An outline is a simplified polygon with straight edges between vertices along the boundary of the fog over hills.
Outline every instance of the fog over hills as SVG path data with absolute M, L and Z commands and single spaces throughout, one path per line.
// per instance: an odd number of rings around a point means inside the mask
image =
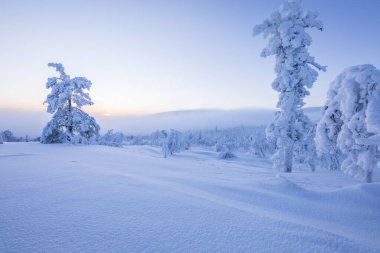
M 109 129 L 114 129 L 129 134 L 143 134 L 150 133 L 158 129 L 167 129 L 174 128 L 180 130 L 215 128 L 215 127 L 222 128 L 241 126 L 265 125 L 271 122 L 273 118 L 274 109 L 250 108 L 245 108 L 241 109 L 224 110 L 218 109 L 208 109 L 188 110 L 164 112 L 155 114 L 136 116 L 109 116 L 93 115 L 101 127 L 102 133 Z M 12 131 L 18 136 L 22 136 L 27 134 L 31 136 L 39 136 L 44 126 L 50 120 L 51 115 L 45 112 L 39 111 L 28 111 L 18 110 L 0 109 L 0 131 L 8 129 Z M 318 120 L 320 113 L 320 107 L 310 107 L 304 109 L 307 115 L 314 121 Z

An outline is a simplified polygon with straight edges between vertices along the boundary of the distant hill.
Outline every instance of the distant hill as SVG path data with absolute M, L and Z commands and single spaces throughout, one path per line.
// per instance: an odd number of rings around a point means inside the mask
M 214 128 L 216 127 L 221 128 L 232 127 L 244 125 L 248 126 L 261 125 L 265 125 L 273 121 L 273 117 L 275 110 L 271 109 L 253 108 L 246 108 L 242 109 L 227 110 L 215 109 L 209 109 L 187 110 L 164 112 L 155 114 L 140 116 L 99 117 L 98 120 L 103 128 L 113 128 L 134 134 L 140 134 L 149 133 L 158 129 L 164 129 L 175 128 L 179 130 Z M 320 116 L 320 107 L 310 107 L 305 109 L 305 113 L 314 121 L 318 120 Z
M 94 115 L 104 132 L 109 129 L 119 130 L 129 134 L 144 134 L 152 132 L 158 129 L 167 129 L 174 128 L 180 130 L 215 128 L 215 127 L 222 128 L 246 125 L 246 126 L 263 125 L 270 123 L 273 119 L 274 109 L 250 108 L 225 110 L 217 109 L 207 109 L 187 110 L 163 112 L 154 114 L 137 116 L 106 116 Z M 23 136 L 27 134 L 33 137 L 39 136 L 45 124 L 52 117 L 48 113 L 39 111 L 28 111 L 0 109 L 0 130 L 11 129 L 17 136 Z M 310 107 L 305 109 L 306 114 L 314 121 L 318 121 L 320 114 L 320 107 Z

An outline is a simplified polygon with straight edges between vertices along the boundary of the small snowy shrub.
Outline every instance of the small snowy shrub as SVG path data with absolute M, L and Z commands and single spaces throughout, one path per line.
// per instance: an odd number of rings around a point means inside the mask
M 305 120 L 307 124 L 308 119 L 303 113 L 302 108 L 304 104 L 303 99 L 310 94 L 309 90 L 317 79 L 318 73 L 314 68 L 325 71 L 325 67 L 319 65 L 309 53 L 307 47 L 311 45 L 312 39 L 310 35 L 306 32 L 306 29 L 315 28 L 322 31 L 323 27 L 317 13 L 302 10 L 300 0 L 291 0 L 282 5 L 279 10 L 275 12 L 261 24 L 254 27 L 254 35 L 263 34 L 265 38 L 269 37 L 269 41 L 266 47 L 262 50 L 261 57 L 267 57 L 273 55 L 276 57 L 275 73 L 278 75 L 272 84 L 273 89 L 279 92 L 279 100 L 277 104 L 278 111 L 275 115 L 275 121 L 270 126 L 268 139 L 275 143 L 276 152 L 273 158 L 275 167 L 286 172 L 291 172 L 295 153 L 294 147 L 298 145 L 303 145 L 301 142 L 305 140 L 304 135 L 308 133 L 301 129 L 297 129 L 296 124 L 303 124 L 301 121 Z
M 108 131 L 107 132 L 105 135 L 101 136 L 99 143 L 101 145 L 117 147 L 122 147 L 123 145 L 124 137 L 123 133 L 119 132 L 114 132 L 114 130 L 112 129 Z
M 235 145 L 235 141 L 233 138 L 226 136 L 222 136 L 222 137 L 217 143 L 215 146 L 216 150 L 218 153 L 218 157 L 222 159 L 229 159 L 235 157 L 235 156 L 232 151 L 236 149 Z
M 162 140 L 162 144 L 161 145 L 163 154 L 166 159 L 168 155 L 172 155 L 181 151 L 185 149 L 188 146 L 183 143 L 184 141 L 183 137 L 181 132 L 177 131 L 178 130 L 171 129 L 169 134 L 167 135 L 165 139 Z
M 83 90 L 89 90 L 92 85 L 90 81 L 83 77 L 70 78 L 70 76 L 66 74 L 62 65 L 57 63 L 49 63 L 48 66 L 53 67 L 60 73 L 60 77 L 49 78 L 45 88 L 52 90 L 44 103 L 48 104 L 47 111 L 53 115 L 52 120 L 48 122 L 43 131 L 41 138 L 41 143 L 66 143 L 66 142 L 74 144 L 93 144 L 97 143 L 99 135 L 99 127 L 94 118 L 89 116 L 88 114 L 81 110 L 82 106 L 93 104 L 89 95 L 89 94 Z
M 256 157 L 263 158 L 265 158 L 268 154 L 272 153 L 272 147 L 266 137 L 265 132 L 260 128 L 256 130 L 255 130 L 253 134 L 249 137 L 250 143 L 249 150 L 252 155 Z
M 340 168 L 345 172 L 355 177 L 363 179 L 367 182 L 371 182 L 374 168 L 377 166 L 378 158 L 377 158 L 380 139 L 380 71 L 371 65 L 360 65 L 345 69 L 335 80 L 331 85 L 324 111 L 324 114 L 318 126 L 317 142 L 319 146 L 319 152 L 322 154 L 337 154 L 336 148 L 338 148 L 345 156 Z
M 218 152 L 222 152 L 224 149 L 223 143 L 219 142 L 215 145 L 215 151 Z
M 232 152 L 232 151 L 227 148 L 225 148 L 218 153 L 218 157 L 221 159 L 230 159 L 235 157 L 235 156 Z

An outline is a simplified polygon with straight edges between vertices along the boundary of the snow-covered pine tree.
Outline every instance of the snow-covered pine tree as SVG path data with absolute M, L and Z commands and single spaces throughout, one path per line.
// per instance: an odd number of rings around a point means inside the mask
M 266 47 L 262 50 L 261 57 L 267 57 L 273 55 L 276 57 L 275 73 L 278 75 L 272 84 L 273 89 L 279 92 L 279 100 L 277 104 L 278 111 L 275 115 L 275 121 L 269 128 L 272 136 L 267 136 L 271 139 L 275 138 L 276 151 L 273 159 L 275 167 L 287 172 L 291 172 L 293 163 L 294 151 L 294 145 L 304 140 L 305 130 L 297 130 L 296 123 L 308 118 L 303 113 L 302 108 L 304 104 L 303 99 L 310 94 L 308 90 L 312 87 L 318 75 L 317 71 L 311 67 L 325 71 L 326 67 L 319 65 L 309 53 L 307 47 L 311 45 L 312 40 L 311 36 L 306 32 L 306 28 L 315 28 L 319 30 L 323 29 L 322 23 L 318 18 L 318 14 L 310 11 L 303 11 L 301 7 L 301 0 L 292 0 L 282 5 L 279 10 L 275 12 L 261 24 L 254 27 L 254 35 L 263 34 L 265 38 L 269 37 L 269 41 Z
M 317 135 L 317 139 L 321 146 L 321 151 L 326 152 L 330 151 L 330 146 L 336 141 L 337 146 L 343 153 L 345 157 L 341 165 L 343 171 L 355 177 L 364 179 L 368 182 L 372 181 L 373 170 L 377 167 L 380 139 L 380 71 L 372 65 L 360 65 L 345 69 L 336 79 L 331 85 L 329 93 L 329 98 L 326 104 L 326 108 L 332 108 L 335 113 L 325 114 L 337 116 L 337 120 L 323 120 L 329 117 L 323 117 L 319 124 L 321 129 Z M 338 137 L 330 138 L 330 129 Z M 338 128 L 336 122 L 339 122 Z
M 51 121 L 46 124 L 41 137 L 41 143 L 64 143 L 68 142 L 73 144 L 77 143 L 86 144 L 96 143 L 99 136 L 99 127 L 94 118 L 89 116 L 88 114 L 81 110 L 82 106 L 93 104 L 89 95 L 85 90 L 89 90 L 92 84 L 88 79 L 81 77 L 70 78 L 70 76 L 66 74 L 62 65 L 58 63 L 49 63 L 48 66 L 53 67 L 60 73 L 60 77 L 55 77 L 49 78 L 46 84 L 46 88 L 52 90 L 44 103 L 48 104 L 47 112 L 54 114 Z
M 336 81 L 330 84 L 329 90 L 327 94 L 327 99 L 321 113 L 321 117 L 317 125 L 316 132 L 315 140 L 316 144 L 316 150 L 318 155 L 321 160 L 321 165 L 326 168 L 332 170 L 339 170 L 343 159 L 343 154 L 337 146 L 337 139 L 338 135 L 341 130 L 343 124 L 342 115 L 340 108 L 340 103 L 339 98 L 337 95 L 341 86 L 342 82 Z

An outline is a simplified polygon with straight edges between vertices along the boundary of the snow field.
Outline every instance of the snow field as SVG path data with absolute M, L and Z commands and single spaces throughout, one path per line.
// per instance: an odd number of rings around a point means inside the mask
M 273 172 L 269 160 L 257 159 L 238 153 L 237 158 L 227 161 L 218 159 L 215 152 L 197 147 L 163 160 L 160 149 L 146 146 L 129 146 L 125 148 L 116 148 L 101 146 L 44 145 L 37 143 L 5 143 L 0 148 L 0 252 L 309 252 L 380 252 L 380 202 L 378 198 L 380 191 L 379 177 L 375 177 L 375 184 L 363 184 L 342 173 L 319 170 L 313 173 L 298 167 L 290 174 Z

